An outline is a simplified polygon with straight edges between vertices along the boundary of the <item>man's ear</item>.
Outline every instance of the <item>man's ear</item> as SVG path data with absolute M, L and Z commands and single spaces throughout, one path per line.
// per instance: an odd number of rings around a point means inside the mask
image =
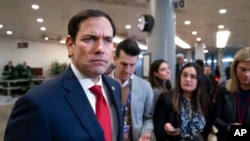
M 73 42 L 71 37 L 68 35 L 67 34 L 66 40 L 66 44 L 68 51 L 68 56 L 69 58 L 73 56 L 73 54 L 74 42 Z

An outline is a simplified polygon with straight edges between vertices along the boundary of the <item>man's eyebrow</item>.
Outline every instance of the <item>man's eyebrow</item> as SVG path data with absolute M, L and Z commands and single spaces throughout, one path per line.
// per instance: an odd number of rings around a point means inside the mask
M 114 37 L 112 36 L 104 36 L 104 38 L 107 38 L 112 39 Z

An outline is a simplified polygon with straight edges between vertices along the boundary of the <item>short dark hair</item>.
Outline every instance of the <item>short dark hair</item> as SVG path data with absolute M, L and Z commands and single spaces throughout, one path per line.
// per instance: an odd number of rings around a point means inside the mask
M 71 37 L 72 41 L 75 42 L 76 37 L 77 33 L 79 30 L 79 26 L 81 22 L 86 20 L 92 17 L 104 17 L 108 19 L 112 27 L 113 31 L 113 37 L 115 36 L 116 32 L 116 28 L 114 23 L 110 16 L 106 13 L 100 10 L 96 9 L 86 9 L 88 10 L 84 10 L 78 13 L 71 18 L 68 24 L 68 33 Z
M 139 46 L 136 41 L 135 41 L 132 39 L 128 38 L 124 40 L 117 45 L 115 53 L 116 57 L 119 58 L 120 56 L 120 51 L 122 50 L 127 54 L 131 56 L 138 56 L 140 54 L 141 50 Z
M 194 61 L 202 67 L 204 67 L 204 63 L 202 59 L 196 59 L 198 60 Z

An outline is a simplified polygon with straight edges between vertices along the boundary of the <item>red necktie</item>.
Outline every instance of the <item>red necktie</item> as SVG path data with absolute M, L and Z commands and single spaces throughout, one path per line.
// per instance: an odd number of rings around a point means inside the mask
M 99 123 L 104 131 L 105 141 L 112 141 L 111 123 L 110 113 L 109 110 L 108 105 L 103 95 L 101 86 L 97 85 L 92 86 L 94 87 L 89 88 L 91 92 L 95 94 L 96 96 L 96 115 L 99 122 Z

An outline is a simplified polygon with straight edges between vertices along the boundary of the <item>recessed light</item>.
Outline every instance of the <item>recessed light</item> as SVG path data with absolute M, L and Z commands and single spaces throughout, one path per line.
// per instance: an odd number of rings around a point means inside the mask
M 49 38 L 48 37 L 44 37 L 45 40 L 49 40 Z
M 14 32 L 11 31 L 6 31 L 7 34 L 10 35 Z
M 185 25 L 190 25 L 191 23 L 191 21 L 187 20 L 185 21 L 184 22 Z
M 37 18 L 37 22 L 42 23 L 44 20 L 41 18 Z
M 228 12 L 227 11 L 226 9 L 220 9 L 219 12 L 220 14 L 224 14 Z
M 193 31 L 192 33 L 193 35 L 197 35 L 197 31 Z
M 0 28 L 3 28 L 3 26 L 4 25 L 0 24 Z
M 219 25 L 218 27 L 219 29 L 223 29 L 224 27 L 224 25 Z
M 36 9 L 35 10 L 39 9 L 39 5 L 35 4 L 31 5 L 32 9 Z
M 63 40 L 60 40 L 61 45 L 62 44 L 65 44 L 65 40 L 61 39 Z
M 131 25 L 125 25 L 126 30 L 127 29 L 131 29 Z
M 46 29 L 46 27 L 41 27 L 40 30 L 45 31 Z
M 197 39 L 196 37 L 196 41 L 199 41 L 197 42 L 201 41 L 201 39 L 199 36 Z

